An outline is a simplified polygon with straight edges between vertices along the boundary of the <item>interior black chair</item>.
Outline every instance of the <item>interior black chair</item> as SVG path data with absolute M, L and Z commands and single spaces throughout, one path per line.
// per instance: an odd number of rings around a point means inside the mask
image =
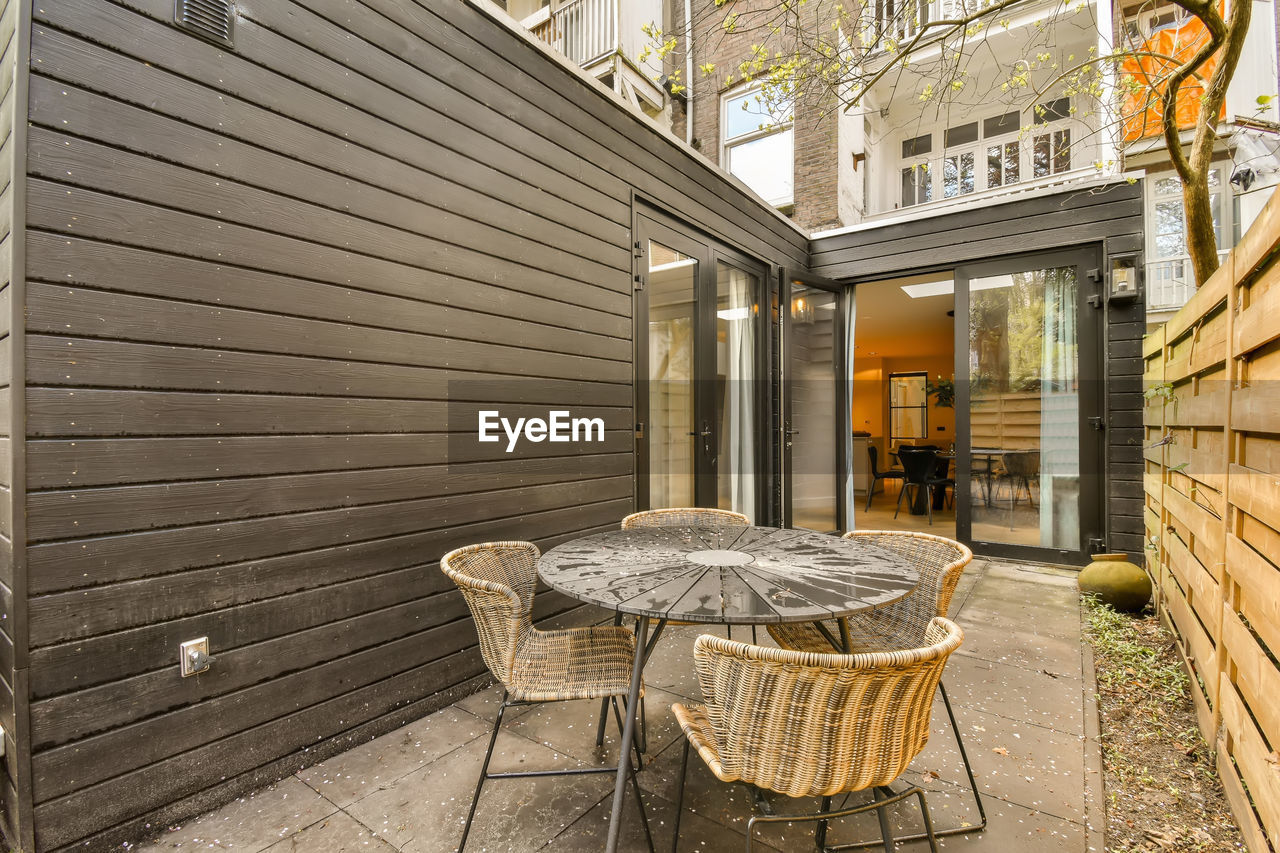
M 932 526 L 932 516 L 933 494 L 936 489 L 954 485 L 954 480 L 936 475 L 938 459 L 936 450 L 903 447 L 899 449 L 899 458 L 902 463 L 905 475 L 903 487 L 899 494 L 894 519 L 898 517 L 903 497 L 909 493 L 913 501 L 918 499 L 920 489 L 925 491 L 924 499 L 928 514 L 928 523 Z
M 1009 503 L 1010 515 L 1010 529 L 1014 529 L 1014 512 L 1021 490 L 1025 490 L 1029 505 L 1034 509 L 1035 503 L 1030 484 L 1032 480 L 1038 480 L 1040 472 L 1040 452 L 1036 450 L 1006 452 L 1003 456 L 1003 463 L 1010 487 Z
M 878 483 L 883 480 L 891 480 L 901 482 L 904 478 L 904 472 L 900 470 L 890 469 L 882 472 L 878 470 L 878 448 L 874 445 L 868 445 L 868 450 L 872 480 L 867 491 L 867 501 L 863 512 L 869 512 L 874 492 Z

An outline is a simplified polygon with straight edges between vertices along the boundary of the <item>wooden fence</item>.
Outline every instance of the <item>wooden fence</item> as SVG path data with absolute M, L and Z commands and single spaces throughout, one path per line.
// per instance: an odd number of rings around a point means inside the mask
M 1175 633 L 1190 676 L 1200 727 L 1214 750 L 1222 783 L 1251 851 L 1280 851 L 1280 559 L 1280 191 L 1220 269 L 1169 322 L 1146 338 L 1144 348 L 1146 394 L 1144 466 L 1146 567 L 1156 585 L 1157 610 Z

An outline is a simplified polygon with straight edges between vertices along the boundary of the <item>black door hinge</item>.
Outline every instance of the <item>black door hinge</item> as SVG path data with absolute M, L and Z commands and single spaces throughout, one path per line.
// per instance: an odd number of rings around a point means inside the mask
M 1105 427 L 1104 418 L 1100 416 L 1092 416 L 1088 418 L 1088 422 L 1093 429 L 1097 431 L 1104 431 Z

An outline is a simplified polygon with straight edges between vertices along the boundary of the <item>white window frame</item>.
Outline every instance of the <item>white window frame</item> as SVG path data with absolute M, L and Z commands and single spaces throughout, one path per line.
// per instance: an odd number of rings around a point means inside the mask
M 1147 189 L 1145 193 L 1145 221 L 1150 224 L 1146 230 L 1146 258 L 1148 262 L 1162 261 L 1189 260 L 1189 252 L 1171 255 L 1158 255 L 1156 240 L 1156 203 L 1173 200 L 1182 201 L 1181 183 L 1179 178 L 1178 191 L 1160 194 L 1155 191 L 1160 180 L 1171 178 L 1178 179 L 1176 172 L 1171 170 L 1147 175 Z M 1224 255 L 1232 247 L 1234 232 L 1234 197 L 1229 180 L 1229 163 L 1217 162 L 1212 165 L 1212 169 L 1217 175 L 1218 185 L 1209 189 L 1210 195 L 1219 197 L 1218 206 L 1219 219 L 1217 231 L 1219 256 Z M 1185 235 L 1185 211 L 1183 217 L 1183 230 Z
M 728 117 L 731 102 L 753 95 L 760 95 L 761 85 L 749 85 L 724 92 L 721 96 L 719 121 L 720 155 L 719 162 L 732 174 L 730 153 L 733 148 L 777 134 L 790 131 L 792 141 L 790 162 L 792 193 L 787 198 L 765 199 L 768 203 L 777 208 L 788 208 L 795 204 L 795 150 L 794 113 L 784 121 L 775 122 L 765 127 L 736 136 L 731 139 L 727 137 Z
M 1146 284 L 1148 292 L 1148 305 L 1154 310 L 1168 310 L 1180 307 L 1194 291 L 1195 285 L 1188 252 L 1166 255 L 1160 254 L 1157 247 L 1156 205 L 1161 202 L 1171 201 L 1182 202 L 1181 182 L 1175 192 L 1157 193 L 1156 186 L 1164 179 L 1178 177 L 1174 170 L 1147 175 L 1145 182 L 1144 196 Z M 1217 175 L 1218 185 L 1210 188 L 1210 194 L 1218 196 L 1218 255 L 1221 260 L 1231 248 L 1235 241 L 1236 197 L 1229 184 L 1230 162 L 1218 162 L 1211 165 Z M 1183 228 L 1185 245 L 1185 212 L 1182 212 Z

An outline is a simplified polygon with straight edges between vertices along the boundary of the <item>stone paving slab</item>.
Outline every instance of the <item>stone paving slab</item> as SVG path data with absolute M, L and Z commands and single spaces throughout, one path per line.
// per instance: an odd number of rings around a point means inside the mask
M 1101 826 L 1099 764 L 1090 659 L 1082 654 L 1080 615 L 1072 571 L 975 560 L 958 585 L 951 613 L 966 631 L 965 644 L 947 665 L 946 680 L 990 820 L 985 832 L 940 839 L 940 849 L 998 853 L 1084 853 L 1103 848 L 1094 826 Z M 209 849 L 281 853 L 392 853 L 431 853 L 455 850 L 502 693 L 493 687 L 172 830 L 141 849 L 147 852 Z M 468 851 L 601 851 L 608 831 L 613 775 L 489 781 L 480 800 Z M 676 781 L 684 741 L 669 711 L 671 702 L 697 701 L 700 691 L 692 665 L 692 645 L 704 626 L 670 626 L 645 670 L 650 749 L 639 777 L 658 849 L 670 849 Z M 598 702 L 571 702 L 508 710 L 494 759 L 494 771 L 608 766 L 617 761 L 618 736 L 611 719 L 603 748 L 595 747 Z M 691 760 L 679 849 L 707 853 L 742 849 L 755 795 L 745 786 L 716 780 L 695 754 Z M 924 787 L 936 826 L 970 825 L 979 821 L 941 699 L 935 705 L 929 744 L 899 783 Z M 813 824 L 767 825 L 757 836 L 761 851 L 811 850 Z M 873 815 L 832 822 L 829 839 L 833 843 L 876 838 L 880 829 Z M 628 792 L 622 850 L 645 850 L 636 804 Z M 923 825 L 914 799 L 890 810 L 898 834 L 918 832 Z M 813 810 L 818 802 L 768 795 L 778 812 Z M 900 851 L 927 850 L 924 841 L 897 845 Z M 750 629 L 736 628 L 733 639 L 750 640 Z M 762 629 L 758 642 L 774 645 Z

